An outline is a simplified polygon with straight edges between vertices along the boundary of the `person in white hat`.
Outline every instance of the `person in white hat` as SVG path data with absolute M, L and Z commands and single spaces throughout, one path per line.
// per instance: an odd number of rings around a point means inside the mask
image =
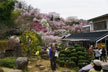
M 102 68 L 102 64 L 100 60 L 94 60 L 93 63 L 93 68 L 88 71 L 90 72 L 103 72 Z

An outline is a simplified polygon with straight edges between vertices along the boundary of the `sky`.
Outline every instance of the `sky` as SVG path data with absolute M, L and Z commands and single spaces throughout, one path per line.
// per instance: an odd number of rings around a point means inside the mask
M 61 17 L 65 18 L 71 16 L 76 16 L 80 19 L 87 19 L 85 20 L 89 19 L 105 14 L 107 14 L 108 12 L 108 0 L 21 0 L 24 1 L 29 5 L 33 6 L 35 8 L 39 8 L 42 13 L 56 12 L 60 14 Z

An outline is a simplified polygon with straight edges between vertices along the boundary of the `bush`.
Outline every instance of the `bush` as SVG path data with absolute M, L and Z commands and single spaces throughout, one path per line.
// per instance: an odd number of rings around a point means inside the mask
M 74 46 L 70 47 L 69 46 L 68 50 L 73 50 L 74 48 Z
M 59 66 L 63 66 L 65 60 L 65 62 L 67 67 L 75 67 L 76 66 L 81 67 L 88 64 L 88 62 L 89 64 L 92 59 L 93 61 L 93 57 L 82 47 L 78 45 L 75 45 L 73 48 L 73 46 L 68 48 L 68 49 L 60 51 L 59 56 L 60 56 L 59 59 L 60 63 L 58 64 L 62 64 Z
M 65 57 L 65 55 L 64 54 L 60 54 L 60 57 Z
M 58 58 L 61 60 L 65 60 L 67 58 L 62 57 Z
M 76 66 L 75 62 L 73 61 L 68 61 L 66 64 L 66 66 L 71 68 Z
M 8 40 L 0 40 L 0 49 L 5 50 L 8 46 Z
M 82 47 L 76 47 L 76 51 L 84 51 L 84 48 Z
M 16 58 L 11 57 L 7 57 L 7 58 L 0 59 L 0 66 L 12 68 L 16 67 Z
M 79 52 L 78 50 L 77 55 L 81 56 L 80 55 L 84 56 L 86 54 L 84 52 L 80 51 Z
M 66 55 L 67 55 L 71 52 L 68 50 L 67 50 L 63 53 Z
M 81 68 L 87 64 L 81 63 L 80 63 L 77 65 Z
M 61 49 L 60 54 L 64 54 L 65 52 L 65 50 L 62 50 Z
M 71 52 L 76 52 L 76 49 L 72 49 Z
M 68 61 L 71 60 L 67 57 L 64 58 L 65 61 Z
M 90 62 L 87 60 L 79 60 L 78 63 L 81 63 L 86 64 Z
M 71 53 L 71 55 L 72 57 L 77 55 L 77 53 Z
M 72 57 L 70 58 L 72 61 L 76 61 L 77 59 L 77 57 Z
M 64 67 L 65 63 L 64 59 L 63 61 L 62 59 L 60 62 L 59 60 L 59 65 L 62 67 Z
M 83 56 L 79 56 L 79 60 L 84 60 L 87 59 Z
M 56 59 L 56 61 L 59 65 L 60 60 L 61 59 Z

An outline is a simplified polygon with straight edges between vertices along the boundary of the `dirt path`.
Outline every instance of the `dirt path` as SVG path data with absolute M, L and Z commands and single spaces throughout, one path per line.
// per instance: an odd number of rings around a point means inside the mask
M 41 60 L 43 59 L 39 60 L 35 60 L 37 59 L 35 57 L 34 60 L 33 60 L 29 63 L 29 67 L 31 67 L 30 70 L 30 72 L 52 72 L 50 66 L 50 61 L 48 60 Z M 65 70 L 68 70 L 72 72 L 77 72 L 73 69 L 71 69 L 63 67 L 58 67 L 56 71 L 57 72 L 61 72 Z M 45 67 L 45 69 L 44 70 L 40 70 L 40 68 L 35 65 L 41 65 Z M 108 60 L 107 62 L 102 62 L 103 65 L 108 64 Z M 49 71 L 44 71 L 47 70 Z
M 50 61 L 48 60 L 40 60 L 36 61 L 33 61 L 28 65 L 31 66 L 30 72 L 45 72 L 47 70 L 50 72 L 52 72 L 50 66 Z M 62 67 L 58 67 L 56 71 L 57 72 L 61 72 L 65 70 L 68 70 L 72 72 L 76 72 L 77 71 L 66 68 Z M 44 70 L 40 70 L 39 67 L 36 67 L 37 63 L 39 66 L 39 64 L 45 66 L 45 69 Z

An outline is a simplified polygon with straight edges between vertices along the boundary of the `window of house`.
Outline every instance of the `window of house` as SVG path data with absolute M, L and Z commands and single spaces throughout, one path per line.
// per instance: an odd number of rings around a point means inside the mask
M 94 23 L 94 30 L 105 30 L 107 28 L 106 21 L 101 21 L 103 22 L 98 22 Z

